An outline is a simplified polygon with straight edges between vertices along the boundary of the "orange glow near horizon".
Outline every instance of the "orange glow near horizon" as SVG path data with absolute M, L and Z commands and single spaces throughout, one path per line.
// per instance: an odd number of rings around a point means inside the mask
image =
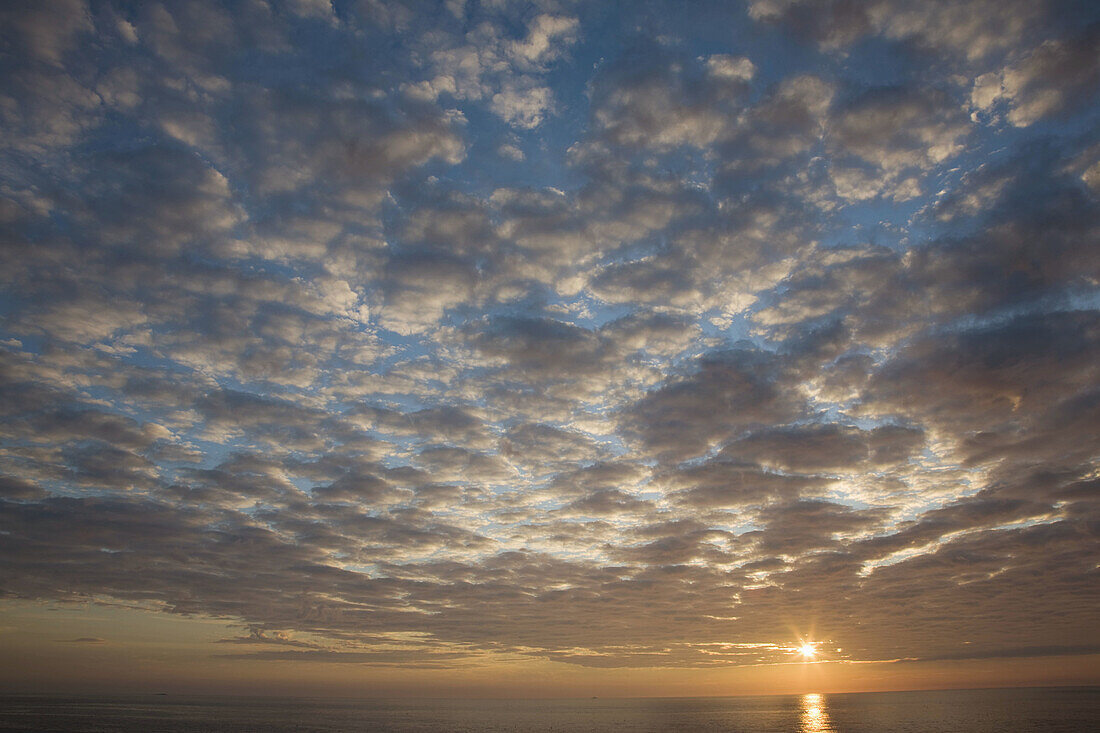
M 665 667 L 603 669 L 543 660 L 492 655 L 448 668 L 401 668 L 393 666 L 242 658 L 234 645 L 220 640 L 235 634 L 225 619 L 178 616 L 131 608 L 10 601 L 0 612 L 0 629 L 22 629 L 22 633 L 0 633 L 0 686 L 10 693 L 129 693 L 232 694 L 264 696 L 514 698 L 586 697 L 714 697 L 756 695 L 796 695 L 971 687 L 1021 687 L 1041 678 L 1055 685 L 1096 684 L 1100 655 L 903 663 L 883 662 L 855 663 L 818 657 L 811 663 L 685 669 Z M 789 655 L 800 650 L 801 641 L 787 648 Z M 816 649 L 826 642 L 805 642 Z

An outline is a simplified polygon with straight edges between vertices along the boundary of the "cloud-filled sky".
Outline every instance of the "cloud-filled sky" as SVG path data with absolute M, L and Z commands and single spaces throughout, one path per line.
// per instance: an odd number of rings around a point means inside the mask
M 568 0 L 267 0 L 131 2 L 5 2 L 0 21 L 0 651 L 9 660 L 140 654 L 123 617 L 204 630 L 194 653 L 222 669 L 369 669 L 393 675 L 539 667 L 562 674 L 765 670 L 807 664 L 795 652 L 807 640 L 831 669 L 902 668 L 970 659 L 1001 665 L 1044 659 L 1096 665 L 1100 639 L 1100 5 L 1058 0 L 575 2 Z M 1048 681 L 1035 665 L 1024 682 Z

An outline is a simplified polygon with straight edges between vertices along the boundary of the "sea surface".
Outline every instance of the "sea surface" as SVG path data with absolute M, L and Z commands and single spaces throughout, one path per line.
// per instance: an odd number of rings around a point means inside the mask
M 1100 687 L 1079 687 L 746 697 L 552 700 L 353 700 L 134 695 L 125 697 L 0 696 L 0 731 L 46 731 L 94 733 L 243 731 L 331 733 L 335 731 L 497 733 L 526 731 L 583 733 L 596 731 L 653 732 L 669 731 L 824 732 L 971 733 L 1033 731 L 1100 731 Z

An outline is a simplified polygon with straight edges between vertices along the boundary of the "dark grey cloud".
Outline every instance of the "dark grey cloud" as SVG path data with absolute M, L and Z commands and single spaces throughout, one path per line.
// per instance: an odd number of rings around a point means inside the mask
M 604 451 L 595 441 L 581 433 L 563 430 L 550 425 L 535 423 L 526 423 L 510 428 L 501 440 L 501 453 L 509 459 L 529 467 L 537 472 L 552 470 L 601 457 Z
M 782 362 L 776 355 L 750 348 L 741 348 L 708 355 L 699 360 L 696 370 L 681 377 L 675 377 L 634 404 L 622 417 L 624 433 L 636 437 L 660 458 L 681 459 L 704 454 L 713 447 L 722 444 L 742 431 L 755 425 L 787 421 L 806 414 L 805 404 L 782 384 Z
M 949 159 L 963 150 L 963 144 L 969 131 L 969 122 L 958 103 L 942 92 L 911 87 L 870 89 L 835 112 L 831 121 L 828 142 L 834 149 L 830 171 L 830 175 L 839 197 L 850 200 L 863 200 L 883 195 L 902 200 L 914 198 L 920 193 L 920 180 L 924 171 Z
M 805 0 L 755 0 L 749 4 L 749 14 L 755 19 L 769 23 L 781 23 L 798 35 L 813 41 L 826 51 L 840 50 L 868 35 L 879 35 L 889 39 L 912 43 L 919 48 L 935 52 L 945 52 L 965 59 L 976 60 L 1011 49 L 1033 35 L 1036 30 L 1057 22 L 1061 4 L 1044 2 L 1012 2 L 998 5 L 987 0 L 967 0 L 963 2 L 936 0 L 916 9 L 896 0 L 829 0 L 825 3 Z
M 1006 424 L 1028 427 L 1032 418 L 1057 403 L 1060 397 L 1069 397 L 1094 385 L 1097 318 L 1092 311 L 1062 312 L 1021 316 L 983 326 L 915 339 L 873 374 L 864 404 L 901 414 L 919 415 L 922 422 L 963 430 Z
M 764 529 L 746 533 L 744 538 L 758 542 L 763 550 L 770 554 L 799 555 L 809 550 L 821 549 L 838 544 L 841 536 L 849 535 L 870 529 L 886 519 L 886 512 L 879 509 L 854 510 L 848 506 L 820 500 L 800 500 L 795 502 L 766 506 L 756 520 L 764 525 Z
M 869 431 L 833 423 L 824 425 L 789 426 L 769 428 L 751 433 L 728 444 L 720 451 L 719 456 L 754 461 L 770 467 L 788 471 L 817 473 L 850 470 L 872 470 L 905 460 L 921 446 L 923 433 L 919 430 L 897 426 L 882 426 Z
M 715 458 L 696 465 L 678 467 L 659 477 L 660 484 L 667 490 L 672 490 L 674 499 L 692 507 L 705 508 L 735 507 L 763 503 L 770 500 L 796 497 L 803 493 L 818 493 L 831 483 L 831 479 L 819 476 L 782 473 L 765 470 L 756 464 L 739 462 L 725 458 Z
M 460 162 L 465 153 L 462 138 L 437 108 L 415 106 L 395 107 L 366 99 L 317 96 L 312 90 L 255 89 L 253 95 L 243 98 L 237 130 L 242 135 L 241 162 L 260 191 L 278 193 L 318 187 L 344 204 L 372 206 L 379 202 L 387 185 L 398 174 L 437 156 L 451 163 Z M 278 158 L 261 152 L 279 150 Z
M 588 494 L 571 502 L 564 507 L 565 511 L 584 516 L 605 516 L 636 512 L 641 514 L 646 512 L 652 508 L 652 504 L 647 501 L 641 500 L 632 495 L 617 489 L 603 489 Z
M 1092 51 L 1097 41 L 1098 27 L 1094 23 L 1065 39 L 1048 39 L 1034 48 L 1023 58 L 997 71 L 992 71 L 975 78 L 972 95 L 974 107 L 996 115 L 998 106 L 1007 107 L 1007 120 L 1015 126 L 1028 126 L 1047 116 L 1063 114 L 1080 104 L 1083 96 L 1087 96 L 1089 89 L 1094 88 L 1100 75 L 1100 68 Z
M 984 650 L 979 649 L 934 657 L 923 657 L 901 661 L 933 661 L 958 660 L 1034 657 L 1047 657 L 1085 655 L 1096 654 L 1100 649 L 1100 645 L 1088 644 L 1081 645 L 1061 645 L 1029 646 L 1006 649 Z

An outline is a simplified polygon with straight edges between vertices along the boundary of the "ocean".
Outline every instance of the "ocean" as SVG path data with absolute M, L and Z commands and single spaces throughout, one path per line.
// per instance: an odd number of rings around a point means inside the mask
M 1009 733 L 1033 731 L 1100 731 L 1100 687 L 932 691 L 756 697 L 536 700 L 353 700 L 134 695 L 123 697 L 0 696 L 0 731 L 44 731 L 94 733 L 188 733 L 201 731 L 327 733 L 349 731 L 435 733 L 571 732 L 622 731 L 630 733 L 673 731 L 843 733 L 880 732 L 915 733 Z

